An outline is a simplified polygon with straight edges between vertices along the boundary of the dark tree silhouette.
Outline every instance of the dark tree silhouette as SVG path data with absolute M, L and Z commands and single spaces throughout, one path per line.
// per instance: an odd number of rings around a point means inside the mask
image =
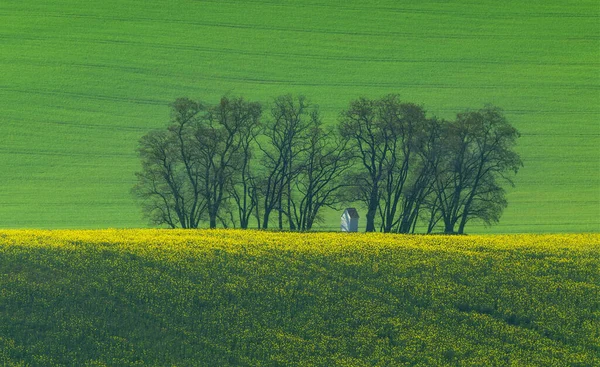
M 251 217 L 256 217 L 258 228 L 269 228 L 271 213 L 277 212 L 279 229 L 288 224 L 290 230 L 310 230 L 320 218 L 319 214 L 324 207 L 334 208 L 338 203 L 361 201 L 366 209 L 366 231 L 376 231 L 376 223 L 382 232 L 414 233 L 422 222 L 429 234 L 442 224 L 446 233 L 463 233 L 468 222 L 479 219 L 489 226 L 498 221 L 507 203 L 503 185 L 509 184 L 523 163 L 514 149 L 519 133 L 507 121 L 500 109 L 492 106 L 458 114 L 456 120 L 449 122 L 427 117 L 422 106 L 401 101 L 395 94 L 378 99 L 360 98 L 350 102 L 349 107 L 340 114 L 338 126 L 334 129 L 324 127 L 317 107 L 309 104 L 304 96 L 283 95 L 272 100 L 268 123 L 261 124 L 262 105 L 242 99 L 223 97 L 216 105 L 207 105 L 185 98 L 177 99 L 171 106 L 171 121 L 166 130 L 151 131 L 140 139 L 138 151 L 142 164 L 133 192 L 141 199 L 144 212 L 153 224 L 195 229 L 205 220 L 212 229 L 218 225 L 248 228 Z
M 203 124 L 199 124 L 194 134 L 197 145 L 198 154 L 197 158 L 203 169 L 204 197 L 206 201 L 210 228 L 215 228 L 221 207 L 228 192 L 235 176 L 244 169 L 249 173 L 248 161 L 250 152 L 246 150 L 248 141 L 252 136 L 261 114 L 261 107 L 259 103 L 246 102 L 243 98 L 231 99 L 224 96 L 218 105 L 210 109 Z M 243 203 L 249 195 L 248 190 L 243 189 L 239 196 L 242 206 L 237 208 L 245 215 L 249 215 L 252 209 Z M 240 219 L 245 220 L 245 216 Z
M 136 195 L 142 200 L 145 215 L 150 219 L 151 223 L 159 225 L 166 224 L 171 227 L 196 228 L 205 212 L 206 204 L 201 194 L 201 179 L 200 168 L 196 162 L 191 142 L 191 132 L 199 117 L 205 110 L 201 104 L 187 99 L 178 99 L 172 105 L 171 124 L 166 131 L 151 131 L 140 139 L 138 153 L 142 162 L 142 170 L 136 174 L 138 181 L 133 190 Z
M 400 233 L 414 233 L 418 222 L 422 214 L 428 207 L 428 199 L 431 198 L 434 188 L 436 168 L 442 157 L 438 148 L 443 137 L 443 122 L 435 118 L 423 120 L 415 133 L 416 137 L 415 141 L 414 152 L 416 156 L 412 164 L 410 180 L 406 181 L 406 189 L 404 190 L 402 204 L 399 217 L 394 225 L 396 226 L 396 231 Z
M 503 210 L 506 206 L 505 190 L 499 185 L 503 182 L 513 185 L 511 174 L 516 174 L 522 165 L 522 161 L 514 149 L 519 132 L 509 124 L 499 107 L 487 106 L 481 110 L 462 113 L 458 114 L 456 120 L 447 126 L 442 150 L 447 159 L 437 167 L 435 191 L 436 195 L 435 201 L 444 224 L 444 232 L 449 233 L 463 233 L 468 220 L 478 219 L 489 225 L 498 221 Z
M 260 119 L 262 112 L 262 104 L 255 102 L 248 102 L 241 98 L 235 99 L 222 99 L 218 113 L 219 119 L 229 121 L 226 125 L 235 127 L 230 131 L 235 137 L 235 151 L 237 155 L 232 163 L 234 170 L 228 177 L 231 181 L 226 185 L 229 194 L 235 203 L 240 227 L 244 229 L 248 228 L 250 218 L 258 205 L 257 183 L 254 154 L 254 144 L 260 128 Z M 236 222 L 231 217 L 231 223 Z
M 317 109 L 310 112 L 310 124 L 307 134 L 305 144 L 298 169 L 299 173 L 295 176 L 290 210 L 291 218 L 295 223 L 295 227 L 299 230 L 310 230 L 315 222 L 319 219 L 319 211 L 324 207 L 332 208 L 341 201 L 336 192 L 349 184 L 342 179 L 352 163 L 352 154 L 347 148 L 347 140 L 341 139 L 336 130 L 324 128 Z
M 294 97 L 290 94 L 275 98 L 271 108 L 271 120 L 265 125 L 263 132 L 264 142 L 258 141 L 258 145 L 263 154 L 263 165 L 266 172 L 259 186 L 261 188 L 263 216 L 262 228 L 269 228 L 269 219 L 273 210 L 278 210 L 279 228 L 283 229 L 283 216 L 286 214 L 291 230 L 296 229 L 294 222 L 290 217 L 290 212 L 292 197 L 292 181 L 298 173 L 299 162 L 297 157 L 305 151 L 306 135 L 310 125 L 309 104 L 304 96 Z
M 223 97 L 217 106 L 206 106 L 186 98 L 177 99 L 172 105 L 172 120 L 166 131 L 150 132 L 140 140 L 139 154 L 142 161 L 142 171 L 137 174 L 138 182 L 133 191 L 143 200 L 146 214 L 154 224 L 166 224 L 172 227 L 197 228 L 203 219 L 208 218 L 209 226 L 215 228 L 219 219 L 225 224 L 225 218 L 220 212 L 234 182 L 233 177 L 244 164 L 244 135 L 256 124 L 260 114 L 260 104 L 245 102 L 242 98 L 234 99 Z
M 365 171 L 354 173 L 350 179 L 355 183 L 356 197 L 362 200 L 367 208 L 366 221 L 366 232 L 375 232 L 375 219 L 381 196 L 381 191 L 380 187 L 383 183 L 386 159 L 390 149 L 390 143 L 378 114 L 378 101 L 365 98 L 360 98 L 351 102 L 347 110 L 343 111 L 340 116 L 339 130 L 341 135 L 348 140 L 350 149 L 355 151 Z
M 381 228 L 383 232 L 390 232 L 403 221 L 406 222 L 397 229 L 407 233 L 411 228 L 411 216 L 414 210 L 413 205 L 418 196 L 418 191 L 414 190 L 409 194 L 413 185 L 423 184 L 413 177 L 419 171 L 414 168 L 420 165 L 418 151 L 418 140 L 423 131 L 426 121 L 425 112 L 420 106 L 410 103 L 401 103 L 396 95 L 389 95 L 379 101 L 379 114 L 383 124 L 383 130 L 386 142 L 389 146 L 388 153 L 384 158 L 384 185 L 382 185 L 382 197 L 378 207 L 381 217 Z
M 367 208 L 367 231 L 375 231 L 375 219 L 379 212 L 380 228 L 383 232 L 399 231 L 404 232 L 412 231 L 418 218 L 420 203 L 427 192 L 431 178 L 430 167 L 421 162 L 423 158 L 419 151 L 427 135 L 427 120 L 423 108 L 413 103 L 402 103 L 396 95 L 389 95 L 377 100 L 371 100 L 362 98 L 352 102 L 349 109 L 342 113 L 340 123 L 340 132 L 350 142 L 349 147 L 355 151 L 363 169 L 353 174 L 351 180 L 356 183 L 355 189 L 356 197 L 361 198 Z

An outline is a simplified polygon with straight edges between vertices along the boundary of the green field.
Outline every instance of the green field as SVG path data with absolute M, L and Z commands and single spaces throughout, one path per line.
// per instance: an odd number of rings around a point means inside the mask
M 470 227 L 469 232 L 563 232 L 600 231 L 600 7 L 596 0 L 558 1 L 424 1 L 260 1 L 163 1 L 106 0 L 101 2 L 9 0 L 0 2 L 0 227 L 73 228 L 136 227 L 147 224 L 130 193 L 138 163 L 135 151 L 138 138 L 150 129 L 164 126 L 169 117 L 168 104 L 181 95 L 214 103 L 225 93 L 265 102 L 282 93 L 304 94 L 320 106 L 328 123 L 334 123 L 340 110 L 358 96 L 376 97 L 397 92 L 404 100 L 422 103 L 430 113 L 447 119 L 466 108 L 477 109 L 489 102 L 504 108 L 509 121 L 523 133 L 518 148 L 525 164 L 508 196 L 509 205 L 499 225 L 490 229 Z M 337 214 L 332 214 L 327 226 L 337 226 Z
M 309 234 L 219 230 L 108 230 L 102 231 L 0 231 L 0 366 L 349 366 L 597 366 L 600 362 L 600 235 L 411 236 L 375 234 L 314 233 Z

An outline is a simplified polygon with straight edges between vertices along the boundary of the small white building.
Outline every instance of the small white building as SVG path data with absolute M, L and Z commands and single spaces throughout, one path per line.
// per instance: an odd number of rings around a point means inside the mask
M 346 208 L 341 217 L 341 232 L 358 232 L 358 224 L 359 216 L 357 210 L 354 208 Z

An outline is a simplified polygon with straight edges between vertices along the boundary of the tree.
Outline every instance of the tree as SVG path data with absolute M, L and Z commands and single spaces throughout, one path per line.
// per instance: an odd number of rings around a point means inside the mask
M 166 131 L 154 131 L 141 138 L 138 152 L 142 161 L 142 171 L 137 173 L 138 181 L 133 192 L 143 200 L 146 214 L 154 224 L 166 224 L 172 227 L 197 228 L 203 219 L 208 218 L 210 228 L 216 228 L 218 219 L 225 224 L 228 216 L 221 216 L 221 211 L 235 182 L 234 177 L 248 161 L 244 149 L 245 141 L 260 117 L 260 104 L 246 102 L 242 98 L 234 99 L 223 97 L 216 106 L 206 106 L 186 98 L 177 99 L 172 105 L 172 120 Z
M 300 165 L 294 181 L 293 192 L 289 194 L 291 198 L 290 213 L 291 220 L 295 221 L 295 228 L 302 231 L 309 230 L 318 219 L 319 211 L 324 207 L 332 208 L 340 201 L 340 197 L 336 195 L 339 189 L 348 185 L 343 179 L 344 175 L 352 164 L 352 155 L 347 149 L 347 140 L 341 139 L 336 130 L 324 128 L 318 110 L 314 109 L 310 114 L 310 124 L 307 134 Z
M 429 215 L 422 217 L 427 224 L 427 233 L 431 233 L 441 218 L 438 199 L 435 193 L 437 176 L 440 171 L 439 167 L 446 158 L 446 152 L 444 149 L 444 142 L 446 138 L 448 122 L 441 120 L 434 118 L 427 119 L 424 130 L 420 136 L 418 153 L 420 157 L 420 165 L 418 169 L 419 173 L 414 184 L 409 192 L 409 197 L 408 204 L 414 208 L 411 212 L 409 220 L 403 220 L 400 225 L 399 232 L 406 233 L 408 228 L 412 226 L 412 233 L 421 214 L 421 210 Z
M 248 174 L 248 152 L 243 149 L 248 148 L 247 144 L 260 117 L 261 111 L 261 104 L 246 102 L 243 98 L 233 99 L 223 97 L 219 104 L 210 109 L 205 119 L 197 127 L 194 134 L 198 163 L 203 167 L 203 194 L 207 207 L 210 228 L 215 228 L 221 207 L 235 175 L 244 168 Z M 242 205 L 241 210 L 244 215 L 249 215 L 252 209 Z M 240 196 L 242 203 L 247 197 L 249 192 L 245 191 Z
M 222 99 L 218 114 L 222 120 L 227 120 L 232 121 L 228 124 L 240 127 L 236 131 L 237 139 L 236 145 L 237 159 L 234 163 L 235 171 L 229 176 L 231 181 L 227 186 L 230 197 L 234 200 L 237 210 L 237 217 L 242 229 L 248 228 L 250 218 L 253 214 L 258 205 L 256 173 L 253 163 L 254 153 L 253 144 L 259 132 L 262 107 L 260 103 L 254 102 L 248 102 L 241 98 L 235 99 Z
M 420 173 L 415 167 L 420 166 L 418 151 L 418 140 L 423 132 L 426 121 L 425 112 L 420 106 L 412 103 L 401 103 L 396 95 L 389 95 L 379 101 L 379 114 L 383 124 L 385 140 L 389 146 L 387 155 L 383 158 L 385 163 L 384 168 L 384 185 L 382 185 L 382 199 L 379 206 L 379 211 L 382 219 L 381 224 L 382 232 L 391 232 L 393 228 L 398 226 L 398 231 L 408 232 L 411 227 L 414 205 L 419 197 L 418 190 L 414 190 L 409 194 L 411 183 L 422 186 L 421 179 L 428 177 L 426 175 L 419 179 L 411 177 Z
M 153 224 L 160 225 L 166 224 L 171 227 L 196 228 L 205 213 L 206 203 L 201 195 L 201 176 L 199 167 L 196 162 L 191 144 L 190 132 L 199 117 L 205 110 L 202 104 L 186 99 L 178 99 L 171 105 L 172 111 L 171 124 L 166 131 L 151 131 L 140 139 L 138 153 L 142 162 L 142 170 L 136 174 L 137 183 L 134 187 L 133 191 L 142 201 L 145 214 Z
M 367 231 L 375 231 L 375 218 L 379 212 L 380 222 L 382 232 L 400 231 L 407 232 L 411 230 L 417 219 L 423 192 L 430 177 L 425 166 L 419 163 L 419 154 L 420 142 L 425 134 L 427 120 L 423 108 L 415 104 L 401 102 L 397 95 L 388 95 L 376 101 L 362 98 L 352 102 L 349 109 L 343 112 L 340 123 L 340 131 L 350 142 L 352 149 L 356 151 L 364 170 L 353 174 L 353 180 L 356 184 L 355 191 L 367 207 Z
M 520 157 L 514 150 L 519 133 L 515 128 L 510 125 L 499 108 L 490 105 L 482 109 L 458 114 L 456 119 L 447 126 L 443 154 L 448 158 L 437 167 L 435 189 L 436 201 L 446 233 L 454 233 L 458 224 L 457 233 L 464 233 L 465 226 L 471 219 L 478 219 L 489 225 L 498 221 L 503 210 L 506 206 L 505 192 L 499 183 L 504 182 L 513 185 L 511 174 L 516 174 L 522 165 Z
M 377 101 L 365 98 L 360 98 L 351 102 L 349 108 L 341 113 L 339 127 L 340 134 L 349 142 L 349 147 L 356 151 L 362 166 L 366 171 L 352 174 L 350 179 L 355 183 L 356 196 L 364 202 L 367 208 L 366 221 L 366 232 L 375 232 L 375 219 L 381 195 L 381 188 L 386 159 L 389 153 L 390 146 L 377 110 Z
M 308 110 L 310 106 L 304 96 L 294 97 L 288 94 L 274 99 L 271 109 L 271 120 L 263 129 L 264 143 L 259 143 L 259 147 L 263 154 L 263 166 L 266 172 L 260 185 L 264 211 L 262 228 L 268 228 L 270 216 L 273 210 L 278 210 L 279 228 L 283 229 L 283 214 L 287 215 L 291 231 L 296 229 L 293 221 L 290 217 L 290 212 L 292 197 L 291 185 L 294 178 L 298 173 L 299 162 L 298 157 L 305 149 L 306 134 L 310 124 Z
M 431 208 L 435 214 L 435 201 L 429 201 L 432 196 L 434 188 L 436 168 L 443 157 L 440 152 L 439 147 L 443 138 L 443 122 L 435 118 L 432 118 L 423 120 L 415 134 L 416 136 L 415 141 L 414 154 L 417 156 L 411 169 L 411 179 L 407 181 L 405 191 L 403 195 L 402 205 L 397 223 L 396 232 L 403 233 L 414 233 L 417 224 L 423 211 L 429 208 Z M 427 207 L 430 202 L 432 207 Z
M 503 184 L 513 184 L 512 178 L 523 164 L 514 149 L 519 132 L 508 123 L 501 110 L 492 106 L 458 114 L 455 120 L 450 122 L 427 117 L 422 106 L 401 101 L 395 94 L 378 99 L 360 98 L 350 102 L 349 107 L 340 114 L 337 130 L 324 127 L 317 107 L 310 104 L 304 96 L 283 95 L 273 99 L 268 124 L 261 124 L 262 105 L 239 98 L 223 97 L 216 105 L 207 105 L 185 98 L 177 99 L 171 106 L 171 120 L 166 130 L 151 131 L 140 139 L 138 151 L 142 165 L 133 191 L 141 200 L 145 214 L 153 224 L 195 229 L 205 220 L 212 229 L 218 225 L 248 228 L 251 216 L 256 217 L 258 228 L 268 228 L 271 213 L 276 210 L 280 230 L 287 223 L 291 230 L 310 230 L 319 217 L 322 207 L 334 207 L 342 201 L 362 201 L 367 209 L 366 231 L 376 231 L 376 222 L 382 232 L 414 233 L 419 221 L 425 222 L 429 234 L 442 222 L 445 231 L 463 233 L 468 222 L 476 219 L 490 225 L 498 221 L 507 204 Z

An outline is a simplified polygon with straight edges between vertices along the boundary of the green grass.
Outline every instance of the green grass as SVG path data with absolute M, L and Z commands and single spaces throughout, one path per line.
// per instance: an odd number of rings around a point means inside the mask
M 0 365 L 7 366 L 439 366 L 591 366 L 600 364 L 600 308 L 599 235 L 509 236 L 400 236 L 376 234 L 298 234 L 249 231 L 35 231 L 0 231 Z
M 168 103 L 181 95 L 213 102 L 226 92 L 265 102 L 282 93 L 303 93 L 320 105 L 328 123 L 334 123 L 340 110 L 359 95 L 374 97 L 398 92 L 404 100 L 422 103 L 433 114 L 447 118 L 467 108 L 476 109 L 489 102 L 505 108 L 508 119 L 522 132 L 519 148 L 525 164 L 508 196 L 510 204 L 498 227 L 470 227 L 471 232 L 525 232 L 600 231 L 600 10 L 596 1 L 488 1 L 472 2 L 354 1 L 153 1 L 146 4 L 131 0 L 105 1 L 91 4 L 72 0 L 39 2 L 29 1 L 5 1 L 0 4 L 0 227 L 63 228 L 137 227 L 146 225 L 130 193 L 138 163 L 134 152 L 138 138 L 150 129 L 163 126 L 169 117 Z M 337 226 L 337 214 L 331 214 L 326 226 Z

